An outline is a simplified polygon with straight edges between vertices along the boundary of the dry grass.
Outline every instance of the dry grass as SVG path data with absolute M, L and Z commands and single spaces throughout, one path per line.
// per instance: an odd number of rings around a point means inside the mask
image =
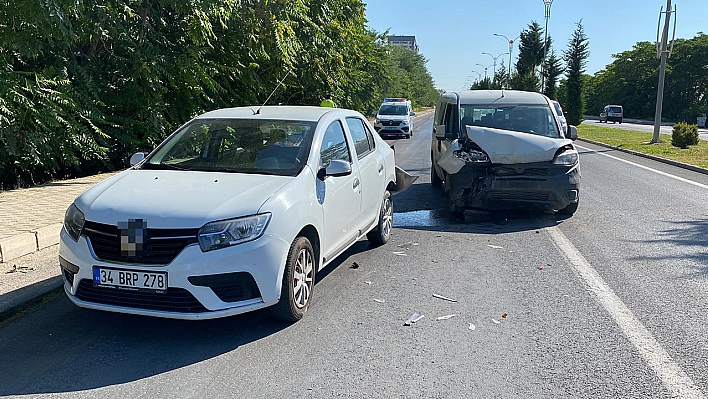
M 662 143 L 654 144 L 649 144 L 652 138 L 653 134 L 649 133 L 595 126 L 579 125 L 578 130 L 580 137 L 614 146 L 685 163 L 704 168 L 708 168 L 708 141 L 701 140 L 697 146 L 692 146 L 687 149 L 681 149 L 671 145 L 671 136 L 665 135 L 661 136 Z

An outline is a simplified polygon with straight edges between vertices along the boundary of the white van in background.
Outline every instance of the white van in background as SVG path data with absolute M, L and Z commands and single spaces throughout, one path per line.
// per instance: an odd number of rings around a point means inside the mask
M 404 98 L 385 98 L 377 114 L 374 125 L 375 129 L 380 136 L 391 135 L 397 136 L 401 135 L 409 139 L 413 135 L 414 129 L 414 119 L 415 113 L 412 109 L 411 101 Z

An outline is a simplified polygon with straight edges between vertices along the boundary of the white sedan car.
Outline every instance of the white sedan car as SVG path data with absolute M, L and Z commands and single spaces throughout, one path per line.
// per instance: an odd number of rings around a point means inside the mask
M 265 107 L 221 109 L 203 114 L 183 125 L 147 156 L 138 152 L 130 161 L 135 166 L 95 186 L 79 196 L 68 209 L 61 234 L 60 261 L 66 294 L 76 305 L 92 309 L 180 319 L 205 319 L 234 315 L 270 306 L 276 318 L 295 321 L 302 317 L 311 301 L 316 273 L 364 236 L 377 245 L 386 243 L 390 236 L 393 213 L 390 191 L 395 189 L 396 174 L 393 150 L 376 134 L 366 119 L 356 111 L 316 107 L 272 106 Z

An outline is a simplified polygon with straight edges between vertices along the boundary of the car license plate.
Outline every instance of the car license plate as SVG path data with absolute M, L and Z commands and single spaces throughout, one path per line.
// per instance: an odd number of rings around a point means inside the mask
M 158 293 L 164 293 L 167 288 L 168 279 L 167 272 L 158 272 L 109 268 L 93 266 L 93 281 L 95 286 L 132 291 L 146 291 Z
M 394 126 L 387 126 L 383 128 L 386 130 L 397 130 L 398 128 Z

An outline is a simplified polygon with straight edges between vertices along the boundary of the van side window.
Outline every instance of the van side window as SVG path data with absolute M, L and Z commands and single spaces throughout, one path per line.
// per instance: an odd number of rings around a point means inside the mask
M 459 132 L 459 119 L 457 113 L 456 104 L 447 104 L 446 108 L 443 122 L 446 127 L 446 132 L 455 132 L 455 133 Z

